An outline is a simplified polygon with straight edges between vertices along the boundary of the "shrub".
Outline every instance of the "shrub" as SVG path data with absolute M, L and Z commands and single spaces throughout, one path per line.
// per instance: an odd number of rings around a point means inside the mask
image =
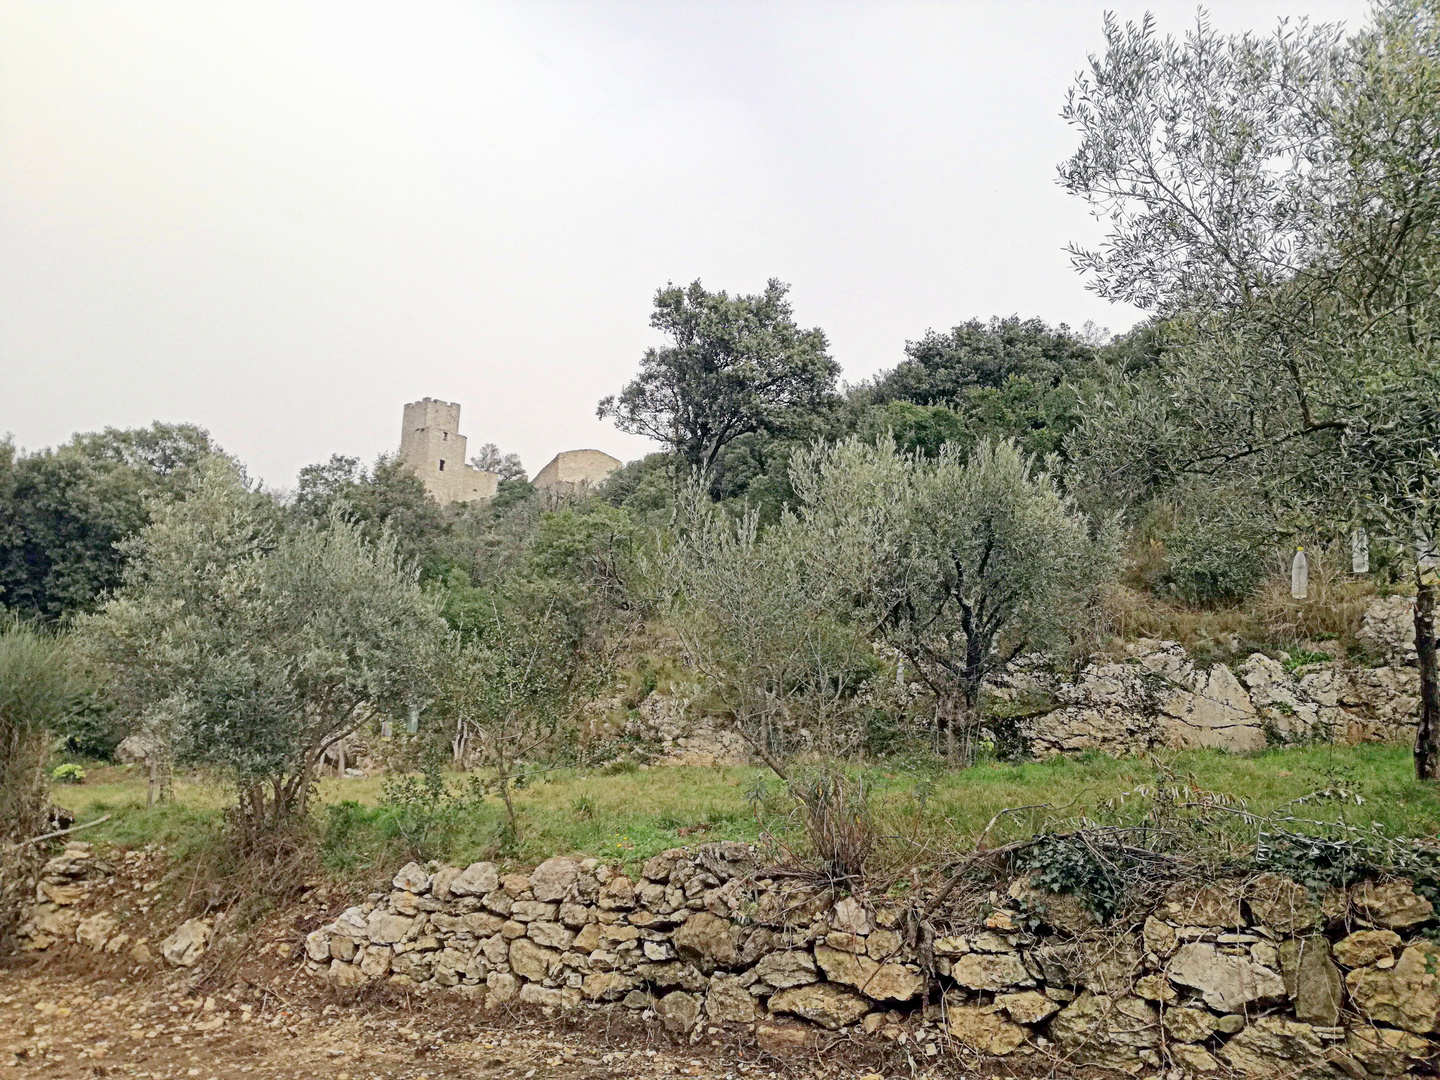
M 82 784 L 86 778 L 86 772 L 80 765 L 73 763 L 66 763 L 58 766 L 51 772 L 51 779 L 58 783 L 69 784 Z
M 1216 491 L 1212 497 L 1195 497 L 1188 500 L 1164 541 L 1165 559 L 1161 580 L 1163 589 L 1191 604 L 1211 604 L 1244 599 L 1254 591 L 1268 566 L 1274 544 L 1244 513 L 1246 507 Z

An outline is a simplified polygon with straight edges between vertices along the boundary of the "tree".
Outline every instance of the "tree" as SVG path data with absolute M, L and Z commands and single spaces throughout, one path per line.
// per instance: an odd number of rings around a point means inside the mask
M 1107 49 L 1073 90 L 1064 114 L 1081 132 L 1081 147 L 1061 169 L 1062 182 L 1109 221 L 1111 233 L 1099 252 L 1076 251 L 1076 262 L 1102 294 L 1160 310 L 1182 339 L 1146 402 L 1105 393 L 1092 402 L 1088 443 L 1111 456 L 1108 476 L 1123 477 L 1127 459 L 1159 482 L 1186 474 L 1247 470 L 1308 508 L 1314 518 L 1367 523 L 1399 546 L 1440 534 L 1440 510 L 1426 475 L 1433 372 L 1436 364 L 1440 188 L 1440 36 L 1434 4 L 1425 0 L 1386 0 L 1376 5 L 1373 26 L 1346 40 L 1335 27 L 1284 26 L 1271 40 L 1220 36 L 1203 21 L 1180 42 L 1156 37 L 1153 25 L 1106 24 Z M 1415 758 L 1420 778 L 1440 779 L 1440 683 L 1433 644 L 1436 582 L 1417 559 L 1416 623 L 1422 690 Z
M 337 509 L 374 543 L 385 529 L 392 533 L 403 556 L 417 563 L 427 579 L 442 571 L 449 562 L 451 524 L 445 513 L 427 493 L 422 482 L 392 454 L 380 454 L 370 471 L 362 467 L 358 458 L 335 454 L 325 463 L 302 467 L 291 503 L 301 519 L 323 526 Z
M 470 463 L 473 467 L 498 474 L 501 482 L 518 480 L 523 481 L 527 480 L 527 475 L 520 458 L 518 454 L 513 453 L 502 455 L 497 445 L 493 443 L 487 443 L 482 445 L 478 453 L 470 459 Z
M 710 501 L 702 487 L 693 482 L 682 493 L 680 527 L 672 545 L 660 551 L 652 575 L 665 599 L 668 624 L 676 628 L 691 664 L 726 704 L 743 739 L 780 777 L 788 779 L 783 759 L 798 748 L 832 754 L 852 743 L 855 696 L 878 665 L 862 634 L 849 621 L 843 589 L 810 549 L 818 538 L 790 514 L 762 532 L 755 509 L 737 518 Z
M 974 318 L 942 334 L 930 329 L 920 340 L 905 343 L 906 360 L 874 380 L 867 393 L 877 402 L 907 401 L 922 406 L 939 405 L 959 406 L 968 392 L 981 387 L 1000 389 L 1011 377 L 1020 377 L 1045 386 L 1055 385 L 1095 359 L 1095 342 L 1086 341 L 1063 324 L 1053 328 L 1038 318 L 992 317 L 988 323 Z
M 125 558 L 119 544 L 139 531 L 150 519 L 152 505 L 184 496 L 199 460 L 218 451 L 206 432 L 194 426 L 155 423 L 148 428 L 80 434 L 56 449 L 22 455 L 9 441 L 0 441 L 0 602 L 11 610 L 47 619 L 91 608 L 100 596 L 120 583 Z
M 303 818 L 318 766 L 328 748 L 377 715 L 402 713 L 414 696 L 413 682 L 427 639 L 442 633 L 444 625 L 387 531 L 373 543 L 334 510 L 329 520 L 286 530 L 272 503 L 249 490 L 227 462 L 211 460 L 190 499 L 165 507 L 132 544 L 124 585 L 99 613 L 81 620 L 78 630 L 92 658 L 108 667 L 116 694 L 172 747 L 177 761 L 222 769 L 237 786 L 235 821 L 244 847 L 278 853 Z
M 522 827 L 512 794 L 517 786 L 526 783 L 525 766 L 553 749 L 585 694 L 590 642 L 585 607 L 573 591 L 560 584 L 511 579 L 494 587 L 471 590 L 450 610 L 460 628 L 446 638 L 432 665 L 432 696 L 426 709 L 445 724 L 455 762 L 474 762 L 490 773 L 490 783 L 505 805 L 506 823 L 501 846 L 512 851 L 520 843 Z
M 1114 532 L 1106 526 L 1092 536 L 1090 522 L 1012 442 L 981 442 L 968 456 L 947 445 L 934 460 L 899 453 L 892 444 L 872 445 L 854 438 L 832 447 L 819 446 L 796 458 L 794 479 L 801 519 L 816 540 L 810 551 L 825 563 L 821 572 L 847 585 L 866 625 L 902 654 L 936 695 L 938 723 L 952 752 L 972 761 L 980 718 L 980 692 L 985 679 L 1024 651 L 1052 649 L 1084 639 L 1101 584 L 1114 572 Z
M 794 322 L 787 286 L 772 278 L 762 293 L 748 296 L 706 291 L 698 280 L 684 288 L 670 284 L 657 291 L 650 325 L 670 337 L 669 345 L 645 351 L 639 375 L 616 396 L 605 397 L 596 408 L 599 418 L 612 418 L 621 431 L 645 435 L 670 445 L 690 467 L 709 470 L 726 444 L 749 432 L 783 433 L 801 429 L 808 414 L 832 403 L 839 366 L 828 354 L 826 337 L 821 329 L 802 329 Z

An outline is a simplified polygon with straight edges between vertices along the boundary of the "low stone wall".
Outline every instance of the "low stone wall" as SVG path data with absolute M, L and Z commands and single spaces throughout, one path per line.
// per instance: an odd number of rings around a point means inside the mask
M 722 842 L 657 854 L 635 880 L 592 859 L 551 858 L 525 875 L 480 862 L 465 868 L 409 864 L 396 874 L 392 888 L 307 936 L 305 965 L 315 975 L 349 987 L 378 980 L 472 996 L 483 1008 L 513 1001 L 553 1009 L 621 1007 L 652 1011 L 670 1031 L 698 1038 L 721 1027 L 749 1026 L 766 1049 L 813 1046 L 821 1033 L 853 1027 L 934 1056 L 947 1038 L 987 1055 L 1047 1054 L 1070 1064 L 1097 1064 L 1137 1071 L 1147 1067 L 1356 1079 L 1434 1068 L 1440 1047 L 1440 952 L 1431 903 L 1405 882 L 1369 883 L 1313 901 L 1306 889 L 1277 875 L 1176 887 L 1145 918 L 1102 928 L 1075 898 L 1036 892 L 1024 878 L 981 901 L 965 900 L 920 920 L 918 904 L 847 896 L 766 878 L 746 845 Z

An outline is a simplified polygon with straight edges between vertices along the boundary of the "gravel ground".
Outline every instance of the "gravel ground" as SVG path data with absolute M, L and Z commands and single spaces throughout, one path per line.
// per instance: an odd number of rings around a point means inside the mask
M 643 1021 L 614 1020 L 607 1012 L 577 1019 L 518 1014 L 486 1017 L 466 1002 L 410 999 L 350 1001 L 287 998 L 253 985 L 205 996 L 157 981 L 141 984 L 77 974 L 18 969 L 0 970 L 0 1077 L 127 1077 L 214 1080 L 329 1077 L 333 1080 L 414 1080 L 456 1077 L 502 1077 L 522 1080 L 692 1077 L 725 1079 L 866 1078 L 961 1075 L 957 1062 L 912 1072 L 912 1064 L 871 1061 L 868 1047 L 834 1045 L 801 1060 L 782 1061 L 717 1037 L 686 1045 Z

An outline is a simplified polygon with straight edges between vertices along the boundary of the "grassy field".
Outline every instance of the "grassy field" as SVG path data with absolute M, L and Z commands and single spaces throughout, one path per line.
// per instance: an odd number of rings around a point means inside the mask
M 1258 816 L 1291 808 L 1297 818 L 1381 826 L 1391 835 L 1435 838 L 1440 828 L 1440 788 L 1415 782 L 1408 746 L 1369 745 L 1275 750 L 1247 756 L 1200 750 L 1125 761 L 1096 755 L 1023 764 L 987 764 L 964 770 L 945 770 L 933 762 L 866 766 L 851 771 L 869 787 L 875 819 L 891 857 L 932 858 L 944 850 L 970 849 L 986 829 L 989 843 L 1071 826 L 1080 818 L 1122 823 L 1136 819 L 1152 805 L 1155 787 L 1221 793 Z M 802 831 L 779 784 L 761 768 L 657 767 L 581 775 L 562 770 L 518 793 L 522 835 L 505 853 L 497 846 L 504 815 L 497 800 L 453 801 L 438 815 L 422 805 L 387 805 L 382 777 L 323 781 L 318 792 L 316 818 L 325 863 L 338 876 L 377 874 L 410 853 L 459 861 L 504 854 L 521 864 L 559 853 L 592 854 L 632 866 L 664 848 L 719 839 L 756 840 L 764 827 L 782 840 L 799 843 Z M 57 785 L 53 797 L 85 822 L 108 812 L 110 820 L 87 835 L 125 845 L 160 842 L 180 848 L 219 827 L 226 789 L 199 777 L 177 778 L 172 803 L 146 811 L 144 778 L 121 768 L 96 768 L 82 785 Z M 447 778 L 456 787 L 464 777 Z

